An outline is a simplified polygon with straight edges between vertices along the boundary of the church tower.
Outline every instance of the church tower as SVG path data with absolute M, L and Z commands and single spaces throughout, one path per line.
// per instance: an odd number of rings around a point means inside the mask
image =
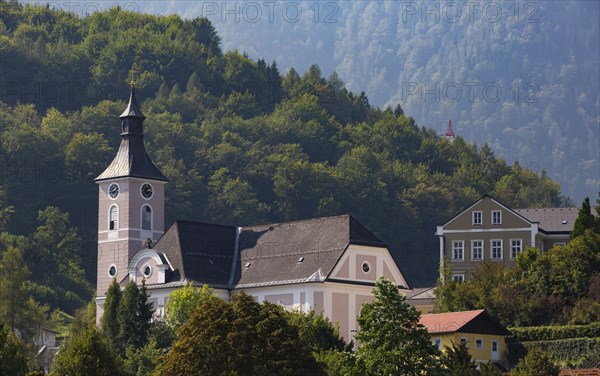
M 120 116 L 121 143 L 115 157 L 109 166 L 95 180 L 99 187 L 98 238 L 97 299 L 97 317 L 101 317 L 104 300 L 107 290 L 114 277 L 118 283 L 128 282 L 128 266 L 133 256 L 140 250 L 147 247 L 149 239 L 154 244 L 164 232 L 164 189 L 167 179 L 154 164 L 147 154 L 144 145 L 143 124 L 145 117 L 140 110 L 136 100 L 133 78 L 128 106 Z

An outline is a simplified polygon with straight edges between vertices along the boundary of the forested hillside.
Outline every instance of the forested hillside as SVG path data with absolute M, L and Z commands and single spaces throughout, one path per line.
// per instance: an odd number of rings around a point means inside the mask
M 365 91 L 373 104 L 383 106 L 400 104 L 418 123 L 443 132 L 448 119 L 452 119 L 457 132 L 469 142 L 488 143 L 496 153 L 512 163 L 515 159 L 540 171 L 544 169 L 563 186 L 565 192 L 579 202 L 586 196 L 595 196 L 600 179 L 600 3 L 596 1 L 551 1 L 480 1 L 468 2 L 446 1 L 301 1 L 289 5 L 284 2 L 262 3 L 258 8 L 239 2 L 232 4 L 212 2 L 171 2 L 168 7 L 153 1 L 138 4 L 141 9 L 158 13 L 177 12 L 188 17 L 205 15 L 212 21 L 222 37 L 225 48 L 238 48 L 254 58 L 276 59 L 282 72 L 293 67 L 303 70 L 317 62 L 326 74 L 336 71 L 352 91 Z
M 97 187 L 93 180 L 113 158 L 119 141 L 119 116 L 128 96 L 128 71 L 134 63 L 138 68 L 137 92 L 146 118 L 146 143 L 150 155 L 168 179 L 166 209 L 168 225 L 176 218 L 242 225 L 350 213 L 389 244 L 400 267 L 413 285 L 433 284 L 437 275 L 438 246 L 433 236 L 436 226 L 487 192 L 513 207 L 563 205 L 559 184 L 544 175 L 496 157 L 491 147 L 471 145 L 459 136 L 453 144 L 418 124 L 399 107 L 385 110 L 370 105 L 366 95 L 349 92 L 335 74 L 325 78 L 316 64 L 302 75 L 293 70 L 282 76 L 275 62 L 255 61 L 235 51 L 223 52 L 213 25 L 205 19 L 183 20 L 177 16 L 157 16 L 128 12 L 117 8 L 83 17 L 42 7 L 12 5 L 0 14 L 0 54 L 2 82 L 15 85 L 11 95 L 4 95 L 0 108 L 0 243 L 2 251 L 11 248 L 11 262 L 18 264 L 20 253 L 31 274 L 30 290 L 37 301 L 70 311 L 89 299 L 95 275 L 97 216 Z M 51 96 L 51 90 L 61 90 L 61 97 Z

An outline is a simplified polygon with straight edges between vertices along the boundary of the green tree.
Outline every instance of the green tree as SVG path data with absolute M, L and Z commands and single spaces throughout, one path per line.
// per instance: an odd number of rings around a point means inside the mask
M 590 324 L 600 322 L 600 273 L 595 273 L 590 279 L 588 290 L 586 295 L 577 300 L 574 306 L 569 323 L 574 325 L 581 324 Z
M 217 297 L 209 296 L 200 300 L 187 321 L 180 329 L 178 337 L 171 349 L 161 360 L 155 372 L 156 375 L 227 375 L 231 374 L 242 375 L 291 375 L 322 374 L 322 369 L 310 354 L 310 349 L 305 347 L 299 337 L 295 327 L 288 323 L 286 314 L 281 307 L 268 303 L 259 304 L 250 296 L 242 293 L 233 297 L 231 302 L 226 302 Z
M 296 329 L 305 346 L 316 352 L 328 350 L 345 351 L 352 351 L 353 344 L 347 344 L 339 334 L 339 326 L 331 323 L 329 319 L 322 313 L 316 314 L 313 310 L 307 313 L 300 311 L 292 311 L 288 313 L 288 320 Z
M 103 309 L 104 309 L 101 321 L 101 326 L 102 332 L 112 344 L 118 337 L 119 333 L 119 325 L 118 316 L 119 308 L 122 296 L 122 292 L 119 285 L 114 278 L 109 287 L 106 295 Z
M 585 197 L 585 198 L 580 209 L 579 208 L 578 216 L 574 224 L 573 230 L 571 234 L 571 238 L 573 239 L 583 234 L 586 230 L 594 228 L 594 217 L 591 212 L 591 207 L 589 197 Z
M 201 288 L 195 287 L 192 282 L 191 282 L 170 293 L 165 308 L 165 314 L 167 323 L 176 329 L 183 325 L 188 320 L 191 313 L 199 303 L 201 301 L 213 295 L 212 289 L 205 285 Z
M 185 324 L 180 328 L 177 339 L 167 354 L 161 358 L 154 374 L 158 376 L 199 375 L 225 375 L 231 365 L 229 359 L 230 355 L 227 340 L 230 324 L 233 319 L 232 306 L 218 297 L 210 296 L 200 301 Z
M 94 326 L 86 329 L 77 336 L 73 337 L 70 341 L 66 342 L 56 356 L 53 363 L 51 375 L 62 376 L 62 375 L 83 376 L 93 375 L 100 376 L 115 376 L 124 375 L 122 362 L 113 352 L 108 343 L 97 330 Z
M 42 326 L 46 319 L 47 307 L 39 305 L 29 294 L 27 290 L 27 284 L 29 272 L 22 258 L 22 252 L 17 248 L 10 247 L 2 253 L 2 259 L 0 262 L 0 300 L 2 303 L 0 306 L 0 322 L 6 323 L 11 330 L 19 330 L 23 338 L 29 341 L 36 335 Z
M 232 324 L 232 332 L 229 337 L 232 342 L 232 349 L 237 355 L 235 359 L 236 369 L 240 374 L 257 375 L 320 375 L 324 372 L 311 354 L 310 348 L 305 347 L 295 327 L 289 323 L 287 315 L 282 307 L 268 302 L 258 303 L 249 295 L 242 293 L 234 296 L 232 302 L 235 318 Z
M 14 212 L 14 208 L 12 205 L 8 205 L 6 199 L 6 194 L 4 191 L 2 186 L 0 186 L 0 233 L 4 232 L 5 227 L 8 223 L 11 216 Z
M 480 364 L 480 371 L 479 371 L 481 376 L 502 376 L 503 374 L 495 365 L 490 362 L 484 364 Z
M 18 339 L 10 328 L 5 324 L 0 321 L 0 375 L 6 375 L 21 376 L 26 374 L 29 369 L 29 364 L 28 353 L 26 345 Z
M 91 329 L 96 327 L 96 304 L 92 301 L 85 306 L 76 311 L 74 318 L 70 325 L 69 330 L 69 338 L 77 337 L 86 330 Z
M 479 372 L 476 371 L 477 366 L 468 351 L 466 342 L 461 342 L 457 344 L 452 342 L 452 346 L 446 346 L 443 353 L 442 362 L 448 371 L 448 375 L 453 376 L 478 376 Z
M 149 295 L 146 288 L 145 279 L 143 279 L 141 288 L 139 289 L 139 293 L 137 303 L 137 330 L 139 334 L 139 339 L 138 346 L 144 346 L 148 341 L 149 330 L 150 330 L 152 318 L 154 311 L 153 303 L 149 301 Z
M 539 349 L 532 349 L 527 354 L 520 362 L 518 368 L 511 371 L 510 375 L 519 376 L 559 376 L 560 368 L 550 359 L 546 353 Z
M 127 375 L 138 376 L 142 376 L 151 375 L 162 353 L 161 349 L 158 348 L 156 343 L 151 341 L 142 347 L 135 349 L 132 347 L 127 348 L 126 353 L 126 358 L 124 361 L 124 370 Z
M 68 213 L 62 212 L 58 207 L 50 206 L 38 212 L 38 221 L 39 225 L 32 235 L 24 257 L 31 271 L 31 278 L 33 282 L 32 293 L 37 300 L 54 308 L 60 308 L 71 315 L 77 309 L 85 305 L 92 297 L 92 288 L 84 273 L 81 260 L 81 239 L 78 234 L 78 229 L 71 225 Z
M 118 307 L 117 316 L 117 320 L 119 328 L 117 342 L 123 354 L 127 347 L 139 348 L 143 346 L 147 343 L 151 319 L 153 311 L 152 304 L 148 302 L 148 295 L 144 284 L 139 289 L 134 281 L 130 281 L 125 288 Z
M 374 297 L 373 301 L 363 306 L 358 322 L 360 329 L 355 338 L 361 344 L 355 354 L 356 366 L 365 375 L 411 375 L 439 371 L 440 367 L 437 358 L 441 355 L 439 351 L 433 344 L 427 331 L 419 322 L 419 312 L 407 302 L 404 296 L 400 294 L 396 285 L 381 276 L 377 281 L 373 291 Z

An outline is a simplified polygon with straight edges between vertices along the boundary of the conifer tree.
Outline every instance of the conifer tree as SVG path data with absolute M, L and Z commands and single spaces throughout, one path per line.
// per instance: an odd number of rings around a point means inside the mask
M 126 286 L 119 304 L 117 314 L 117 319 L 119 330 L 117 338 L 117 342 L 121 351 L 124 351 L 127 346 L 134 345 L 138 342 L 138 334 L 136 322 L 138 303 L 139 290 L 135 282 L 131 281 Z
M 27 350 L 25 344 L 19 340 L 8 326 L 1 322 L 0 323 L 0 375 L 11 375 L 18 376 L 25 375 L 28 369 L 28 361 Z
M 120 287 L 114 278 L 107 292 L 105 300 L 103 315 L 101 321 L 101 327 L 103 332 L 111 342 L 115 341 L 119 334 L 118 311 L 122 296 L 122 293 Z
M 202 83 L 198 75 L 194 72 L 189 78 L 186 85 L 186 92 L 189 93 L 198 93 L 202 91 Z
M 148 296 L 144 281 L 140 290 L 134 281 L 130 281 L 125 288 L 117 310 L 117 319 L 118 327 L 117 344 L 123 353 L 127 347 L 139 348 L 145 345 L 148 341 L 148 336 L 153 312 L 152 303 L 148 302 Z
M 168 98 L 169 94 L 169 88 L 167 84 L 163 81 L 158 90 L 156 94 L 156 98 L 159 99 L 164 99 Z
M 594 218 L 591 212 L 591 209 L 589 197 L 586 197 L 583 202 L 581 207 L 579 210 L 578 216 L 575 222 L 573 230 L 571 235 L 571 239 L 575 238 L 581 235 L 588 229 L 594 229 Z
M 137 302 L 137 312 L 136 323 L 138 335 L 138 341 L 137 346 L 140 347 L 146 345 L 148 341 L 149 329 L 150 331 L 152 317 L 154 312 L 153 303 L 148 301 L 149 295 L 147 291 L 145 283 L 145 279 L 142 280 L 142 285 L 139 291 Z

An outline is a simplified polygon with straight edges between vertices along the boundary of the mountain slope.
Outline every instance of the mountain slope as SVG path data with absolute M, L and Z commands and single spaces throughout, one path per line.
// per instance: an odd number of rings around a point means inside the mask
M 482 2 L 453 2 L 359 1 L 276 3 L 191 3 L 174 1 L 166 8 L 155 2 L 139 4 L 143 10 L 155 12 L 177 12 L 186 17 L 207 16 L 222 36 L 224 50 L 235 48 L 248 53 L 251 57 L 277 61 L 282 72 L 292 67 L 303 73 L 313 63 L 319 64 L 325 74 L 336 71 L 349 89 L 357 92 L 365 91 L 373 105 L 400 105 L 420 124 L 443 132 L 448 119 L 452 119 L 457 133 L 473 142 L 490 144 L 497 153 L 511 162 L 517 160 L 535 170 L 544 171 L 563 185 L 564 192 L 580 202 L 584 196 L 594 197 L 600 183 L 600 76 L 599 3 L 594 1 Z

